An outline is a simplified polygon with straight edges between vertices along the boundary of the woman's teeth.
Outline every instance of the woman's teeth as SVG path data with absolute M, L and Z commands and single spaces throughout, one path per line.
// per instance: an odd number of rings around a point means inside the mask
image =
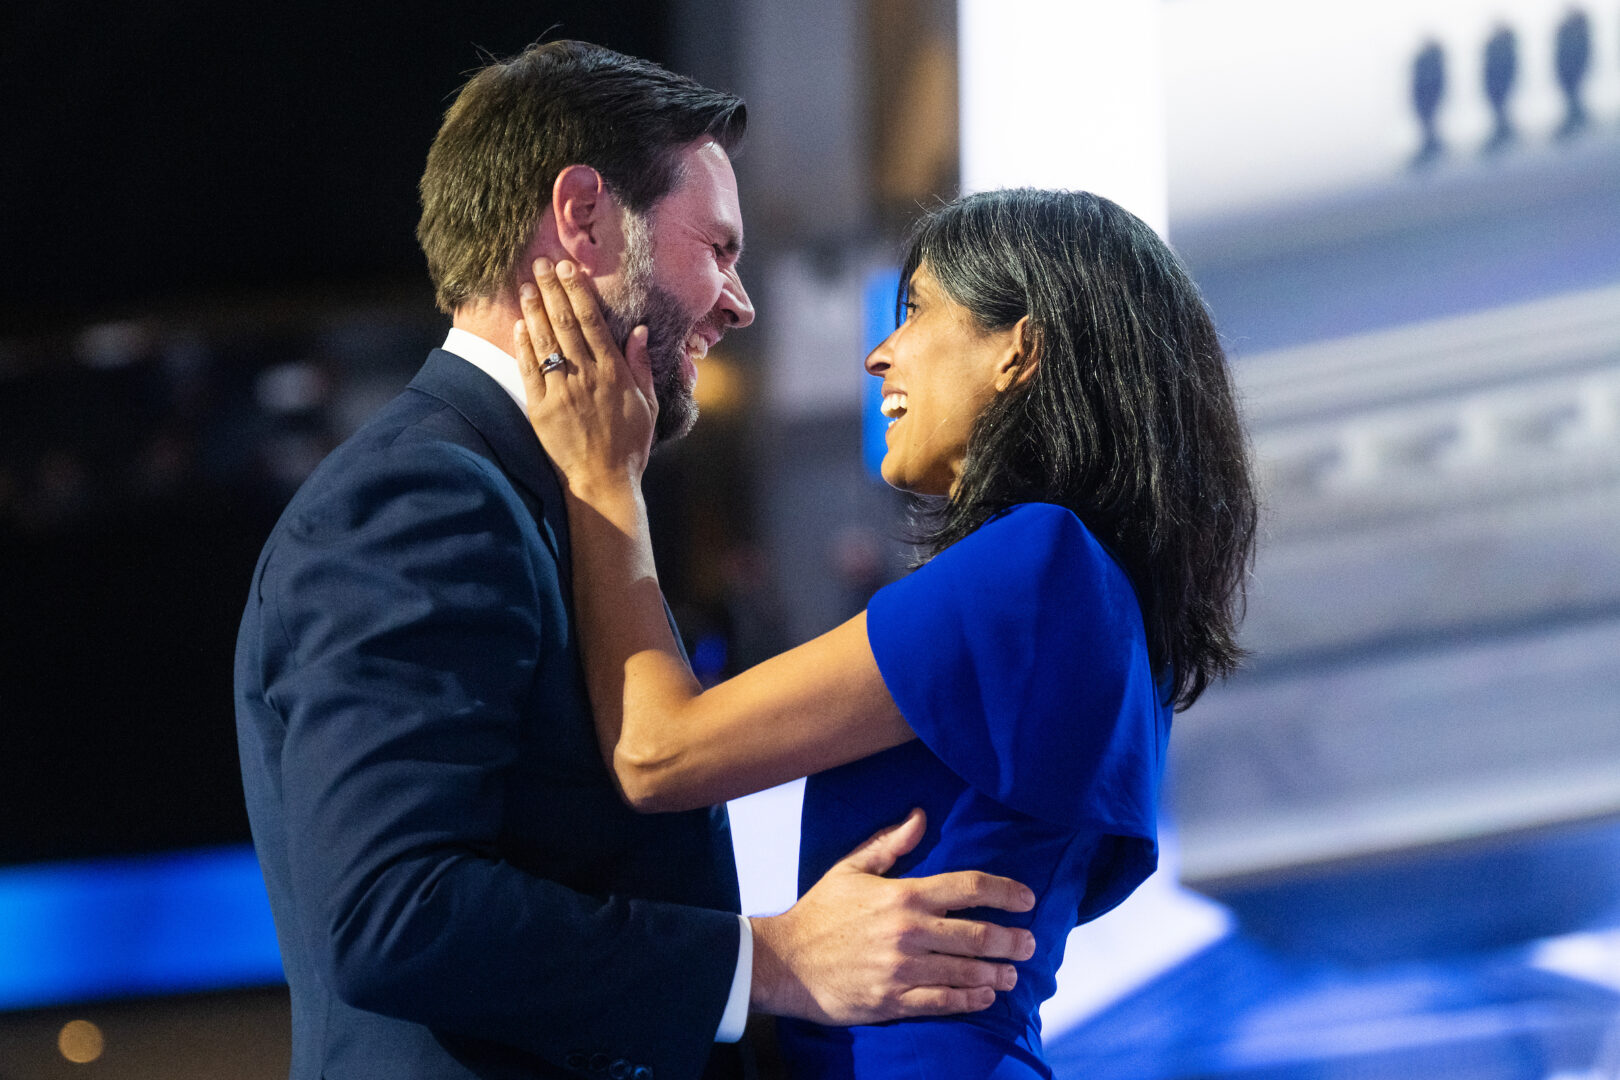
M 882 415 L 892 420 L 896 420 L 906 412 L 909 403 L 908 396 L 904 393 L 892 393 L 884 396 L 880 409 Z

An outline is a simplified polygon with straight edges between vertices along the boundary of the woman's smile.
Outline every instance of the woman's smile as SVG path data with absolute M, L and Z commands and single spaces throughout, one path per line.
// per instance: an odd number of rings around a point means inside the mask
M 895 487 L 925 495 L 948 495 L 959 474 L 969 438 L 979 415 L 1009 378 L 1021 355 L 1017 329 L 987 330 L 977 324 L 967 309 L 950 298 L 924 264 L 913 273 L 906 292 L 906 319 L 866 358 L 866 371 L 883 379 L 881 413 L 890 421 L 886 434 L 887 450 L 881 469 L 884 479 Z

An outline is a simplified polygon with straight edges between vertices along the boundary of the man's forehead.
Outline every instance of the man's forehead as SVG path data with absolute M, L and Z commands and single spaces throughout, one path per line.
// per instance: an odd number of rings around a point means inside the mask
M 711 138 L 703 137 L 683 149 L 679 156 L 679 170 L 675 183 L 657 207 L 660 211 L 669 209 L 693 219 L 690 223 L 725 233 L 740 251 L 743 227 L 734 173 L 726 150 Z
M 734 185 L 734 176 L 729 156 L 723 147 L 711 136 L 701 136 L 685 147 L 682 152 L 690 160 L 723 174 Z

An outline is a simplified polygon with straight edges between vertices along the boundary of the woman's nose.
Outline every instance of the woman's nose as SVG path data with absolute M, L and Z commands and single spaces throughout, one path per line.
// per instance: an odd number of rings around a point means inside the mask
M 880 377 L 890 368 L 889 347 L 892 334 L 868 354 L 864 363 L 865 370 L 871 375 Z

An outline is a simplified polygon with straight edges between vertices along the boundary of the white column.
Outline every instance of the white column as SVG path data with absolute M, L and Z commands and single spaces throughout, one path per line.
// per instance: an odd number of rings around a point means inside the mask
M 1161 0 L 959 0 L 958 28 L 961 99 L 961 173 L 964 192 L 1015 186 L 1085 189 L 1114 200 L 1165 234 L 1167 199 Z

